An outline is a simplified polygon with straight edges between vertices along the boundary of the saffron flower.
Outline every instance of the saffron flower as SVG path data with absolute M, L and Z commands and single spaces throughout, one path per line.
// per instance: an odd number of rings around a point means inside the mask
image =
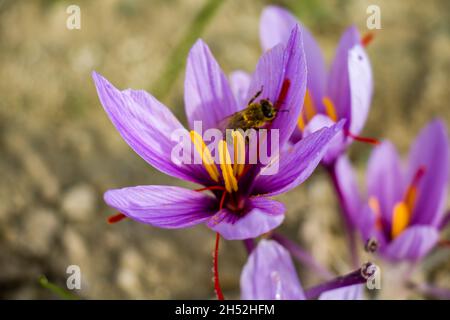
M 287 151 L 284 147 L 296 126 L 296 120 L 301 111 L 306 87 L 306 67 L 300 28 L 294 26 L 287 42 L 276 46 L 262 55 L 257 65 L 250 84 L 244 95 L 247 102 L 259 90 L 263 88 L 262 96 L 275 103 L 283 95 L 282 103 L 288 112 L 280 112 L 272 122 L 270 130 L 279 129 L 279 156 L 273 159 L 272 164 L 276 161 L 279 169 L 274 175 L 263 175 L 266 168 L 256 164 L 229 163 L 230 152 L 224 140 L 219 142 L 219 152 L 220 163 L 213 162 L 211 152 L 200 133 L 195 131 L 194 121 L 201 121 L 203 129 L 218 128 L 223 119 L 246 107 L 239 98 L 234 96 L 227 80 L 206 44 L 198 39 L 188 55 L 185 82 L 184 101 L 190 132 L 178 121 L 168 108 L 147 92 L 140 90 L 118 90 L 99 74 L 94 73 L 93 77 L 101 103 L 116 128 L 132 149 L 151 165 L 165 174 L 184 180 L 200 184 L 205 187 L 195 190 L 174 186 L 147 185 L 110 190 L 105 193 L 104 198 L 107 204 L 122 214 L 139 222 L 163 228 L 184 228 L 203 223 L 228 240 L 254 238 L 275 228 L 283 221 L 285 209 L 284 204 L 268 198 L 292 189 L 308 178 L 321 160 L 330 141 L 340 129 L 342 124 L 321 130 L 301 140 Z M 190 139 L 189 146 L 200 154 L 202 160 L 200 164 L 174 162 L 171 155 L 178 142 L 171 139 L 171 133 L 182 130 Z M 237 135 L 237 142 L 243 143 L 242 136 Z M 287 80 L 289 84 L 289 90 L 284 90 Z
M 241 274 L 240 284 L 241 288 L 241 298 L 245 300 L 307 300 L 309 293 L 304 291 L 296 272 L 294 264 L 288 251 L 282 246 L 275 241 L 262 239 L 251 253 L 245 265 Z M 321 300 L 356 300 L 362 299 L 363 292 L 363 288 L 361 284 L 351 284 L 349 285 L 335 288 L 328 290 L 323 290 L 318 297 Z M 313 290 L 315 293 L 319 290 Z M 341 283 L 346 282 L 341 280 Z M 325 288 L 328 286 L 321 286 Z
M 394 146 L 389 141 L 384 142 L 373 151 L 369 160 L 367 171 L 367 187 L 368 197 L 361 201 L 357 193 L 350 191 L 357 188 L 351 168 L 348 162 L 337 165 L 337 176 L 340 181 L 345 181 L 347 187 L 343 189 L 343 196 L 353 209 L 351 214 L 365 241 L 370 239 L 375 240 L 378 246 L 378 252 L 386 259 L 393 262 L 402 261 L 416 261 L 422 258 L 436 245 L 442 224 L 446 199 L 449 168 L 449 147 L 446 129 L 441 120 L 434 120 L 425 127 L 420 133 L 411 149 L 407 168 L 402 168 L 399 156 Z
M 333 62 L 328 72 L 322 53 L 318 44 L 308 29 L 302 26 L 304 46 L 308 75 L 307 87 L 303 109 L 298 120 L 298 125 L 292 136 L 293 143 L 321 128 L 329 126 L 341 119 L 346 120 L 342 133 L 337 136 L 323 159 L 324 164 L 332 164 L 346 149 L 354 139 L 376 143 L 373 139 L 358 137 L 363 128 L 370 108 L 373 88 L 372 73 L 369 59 L 363 47 L 366 40 L 362 40 L 356 27 L 352 26 L 345 31 L 341 38 Z M 280 43 L 286 43 L 292 26 L 300 23 L 288 10 L 275 6 L 267 6 L 263 11 L 260 21 L 260 36 L 263 49 L 267 50 Z

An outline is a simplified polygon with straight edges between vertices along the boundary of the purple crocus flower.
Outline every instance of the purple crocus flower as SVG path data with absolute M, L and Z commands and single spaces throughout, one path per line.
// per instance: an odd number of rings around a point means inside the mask
M 373 139 L 358 137 L 364 126 L 369 111 L 373 89 L 372 74 L 369 59 L 365 51 L 359 34 L 355 26 L 351 26 L 343 33 L 330 69 L 327 73 L 325 62 L 321 51 L 316 41 L 307 28 L 302 27 L 305 54 L 308 73 L 308 79 L 303 111 L 298 119 L 298 125 L 291 138 L 295 142 L 321 128 L 329 126 L 341 119 L 346 119 L 343 132 L 335 138 L 323 160 L 325 164 L 331 164 L 346 148 L 354 139 L 375 143 Z M 300 23 L 288 10 L 275 6 L 268 6 L 263 11 L 260 21 L 260 36 L 263 49 L 267 50 L 280 43 L 286 43 L 292 26 Z
M 126 216 L 143 223 L 164 228 L 184 228 L 204 223 L 227 239 L 239 239 L 254 238 L 275 228 L 283 221 L 285 209 L 284 204 L 268 198 L 292 189 L 301 183 L 310 175 L 321 160 L 329 142 L 340 129 L 340 125 L 322 130 L 300 141 L 289 150 L 280 152 L 276 160 L 279 167 L 278 173 L 264 176 L 257 164 L 247 171 L 235 164 L 230 164 L 223 161 L 219 164 L 211 162 L 211 153 L 199 132 L 186 130 L 168 108 L 147 92 L 140 90 L 118 90 L 99 74 L 94 72 L 93 76 L 101 103 L 118 131 L 133 150 L 152 166 L 164 173 L 180 179 L 200 184 L 206 187 L 198 190 L 189 190 L 181 187 L 152 185 L 131 187 L 106 191 L 104 198 L 107 204 Z M 190 129 L 194 129 L 194 121 L 201 121 L 203 129 L 216 128 L 223 119 L 247 106 L 242 101 L 247 101 L 263 86 L 263 98 L 276 101 L 280 96 L 287 78 L 290 83 L 289 90 L 284 95 L 283 104 L 289 112 L 280 112 L 271 124 L 271 130 L 278 129 L 280 151 L 295 129 L 297 116 L 300 114 L 306 88 L 306 68 L 301 35 L 299 27 L 295 25 L 286 44 L 279 44 L 261 56 L 247 91 L 242 93 L 246 100 L 234 96 L 225 76 L 205 43 L 199 39 L 188 55 L 185 82 L 185 108 Z M 176 130 L 184 132 L 191 138 L 190 147 L 202 155 L 202 164 L 174 163 L 171 158 L 172 151 L 178 142 L 171 139 L 171 134 Z M 219 148 L 220 158 L 227 159 L 230 155 L 225 143 L 225 148 Z M 197 192 L 209 190 L 212 194 Z
M 428 253 L 437 243 L 445 206 L 449 169 L 449 147 L 446 129 L 443 123 L 439 120 L 434 120 L 423 129 L 417 138 L 410 152 L 408 166 L 403 170 L 398 154 L 394 146 L 388 141 L 384 142 L 373 151 L 368 164 L 367 175 L 367 181 L 368 199 L 362 202 L 356 193 L 351 190 L 357 189 L 351 167 L 347 161 L 337 166 L 337 179 L 345 182 L 346 188 L 341 189 L 346 202 L 351 204 L 351 214 L 365 241 L 372 239 L 377 241 L 379 253 L 385 258 L 393 262 L 403 260 L 416 261 Z
M 288 251 L 274 240 L 261 240 L 258 245 L 251 253 L 243 269 L 240 280 L 241 292 L 241 298 L 245 300 L 306 300 L 306 295 L 298 278 L 294 264 Z M 363 287 L 360 283 L 340 288 L 324 291 L 318 298 L 322 300 L 351 300 L 362 299 Z

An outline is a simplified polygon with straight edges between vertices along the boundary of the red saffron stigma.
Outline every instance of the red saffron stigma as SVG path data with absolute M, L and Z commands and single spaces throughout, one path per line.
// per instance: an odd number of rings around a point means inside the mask
M 227 192 L 224 191 L 221 198 L 219 206 L 219 210 L 222 210 L 223 208 L 224 203 L 226 196 Z
M 375 36 L 376 35 L 372 32 L 367 32 L 361 39 L 361 44 L 365 47 L 367 47 L 373 40 Z
M 290 85 L 290 81 L 287 77 L 283 82 L 278 99 L 276 102 L 274 107 L 277 109 L 279 109 L 280 105 L 282 105 L 287 96 Z
M 216 233 L 215 249 L 214 251 L 213 260 L 214 286 L 216 295 L 218 300 L 224 300 L 224 297 L 221 288 L 219 279 L 218 266 L 218 256 L 219 246 L 220 234 Z
M 109 224 L 113 224 L 121 221 L 126 218 L 126 215 L 122 214 L 123 213 L 118 213 L 118 214 L 110 216 L 107 220 Z
M 424 175 L 426 171 L 426 167 L 423 165 L 421 166 L 420 166 L 415 174 L 411 183 L 411 187 L 415 187 L 417 186 Z
M 202 192 L 200 191 L 213 190 L 225 190 L 225 187 L 221 186 L 208 186 L 210 187 L 199 188 L 201 189 L 196 189 L 193 191 Z
M 345 135 L 357 141 L 374 145 L 379 145 L 380 143 L 377 139 L 368 137 L 364 137 L 352 134 L 350 131 L 346 130 L 345 131 Z

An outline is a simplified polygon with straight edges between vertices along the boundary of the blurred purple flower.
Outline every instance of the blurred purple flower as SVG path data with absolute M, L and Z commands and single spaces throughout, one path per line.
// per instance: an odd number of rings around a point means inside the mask
M 363 202 L 356 192 L 352 191 L 357 189 L 351 167 L 347 160 L 340 160 L 336 172 L 339 181 L 345 181 L 346 188 L 343 188 L 343 196 L 351 206 L 350 215 L 354 223 L 360 230 L 364 240 L 373 239 L 377 241 L 380 254 L 387 259 L 393 261 L 409 260 L 415 261 L 423 257 L 434 247 L 438 240 L 439 230 L 442 225 L 447 189 L 449 169 L 449 147 L 446 129 L 443 123 L 439 120 L 434 120 L 423 129 L 417 138 L 410 152 L 408 167 L 403 171 L 396 148 L 389 142 L 384 142 L 374 150 L 370 158 L 367 171 L 367 177 L 368 200 Z
M 259 170 L 239 170 L 230 164 L 206 163 L 211 155 L 200 134 L 194 131 L 188 132 L 174 116 L 169 109 L 145 91 L 128 89 L 121 92 L 96 72 L 93 76 L 102 105 L 119 132 L 132 149 L 151 165 L 162 172 L 180 179 L 200 184 L 206 187 L 196 191 L 174 186 L 140 186 L 106 191 L 104 198 L 107 204 L 127 216 L 142 223 L 164 228 L 183 228 L 204 223 L 227 239 L 239 239 L 254 238 L 275 228 L 283 221 L 285 209 L 284 204 L 267 198 L 292 189 L 308 178 L 321 160 L 329 142 L 341 128 L 341 124 L 317 132 L 301 140 L 288 150 L 282 147 L 288 140 L 296 126 L 296 120 L 301 111 L 306 87 L 306 68 L 301 35 L 299 27 L 295 25 L 287 42 L 276 46 L 261 57 L 247 89 L 235 97 L 222 71 L 205 43 L 200 40 L 193 46 L 188 57 L 185 82 L 185 107 L 189 126 L 193 129 L 193 121 L 202 121 L 203 129 L 215 128 L 225 118 L 245 107 L 244 103 L 263 86 L 265 98 L 275 101 L 280 97 L 286 79 L 290 80 L 290 87 L 283 102 L 289 109 L 289 113 L 279 113 L 271 125 L 271 129 L 279 129 L 279 141 L 280 155 L 274 161 L 278 162 L 279 171 L 272 175 L 261 175 Z M 192 150 L 203 150 L 203 164 L 175 164 L 171 158 L 171 153 L 177 142 L 171 139 L 171 134 L 176 130 L 184 130 L 192 140 Z M 201 190 L 210 190 L 214 196 L 196 192 Z M 221 156 L 229 156 L 226 144 Z
M 343 131 L 334 140 L 323 160 L 325 164 L 330 164 L 343 152 L 353 139 L 358 139 L 366 142 L 377 143 L 373 139 L 358 137 L 364 126 L 369 111 L 373 89 L 372 74 L 370 63 L 359 34 L 355 26 L 351 26 L 344 33 L 338 45 L 334 59 L 329 72 L 327 72 L 325 62 L 321 51 L 316 41 L 307 28 L 303 27 L 303 39 L 308 75 L 308 79 L 303 111 L 298 119 L 298 125 L 292 136 L 292 141 L 295 142 L 323 127 L 328 127 L 340 119 L 346 119 Z M 267 6 L 263 11 L 260 21 L 260 36 L 263 49 L 267 50 L 280 43 L 286 43 L 292 26 L 300 23 L 288 10 L 275 6 Z
M 298 278 L 296 270 L 288 251 L 274 240 L 261 240 L 256 248 L 251 253 L 243 269 L 240 280 L 241 292 L 241 298 L 245 300 L 305 300 L 306 296 L 304 291 Z M 319 296 L 319 300 L 351 300 L 362 299 L 363 287 L 361 284 L 358 284 L 325 291 Z

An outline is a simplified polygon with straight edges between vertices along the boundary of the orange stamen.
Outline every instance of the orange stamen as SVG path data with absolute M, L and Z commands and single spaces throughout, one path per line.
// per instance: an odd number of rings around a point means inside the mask
M 365 47 L 367 47 L 373 40 L 375 36 L 376 35 L 372 32 L 367 32 L 361 39 L 361 44 Z
M 411 212 L 405 203 L 406 202 L 400 202 L 396 204 L 394 208 L 392 221 L 391 236 L 394 239 L 399 235 L 406 229 L 410 222 L 411 218 Z
M 403 199 L 403 201 L 396 204 L 393 214 L 392 227 L 391 234 L 392 238 L 395 238 L 403 232 L 407 228 L 411 221 L 416 200 L 417 194 L 417 188 L 420 181 L 423 177 L 426 171 L 425 166 L 420 166 L 413 178 L 411 183 L 408 187 Z
M 121 213 L 118 213 L 118 214 L 108 217 L 107 221 L 108 221 L 109 224 L 113 224 L 123 220 L 123 219 L 127 218 L 127 216 Z
M 326 112 L 328 116 L 333 122 L 337 122 L 338 118 L 337 114 L 336 109 L 332 100 L 328 97 L 324 97 L 322 100 L 323 105 L 324 104 Z
M 306 117 L 307 122 L 309 122 L 316 114 L 317 113 L 316 110 L 312 96 L 309 90 L 306 90 L 306 92 L 304 100 L 304 113 Z

